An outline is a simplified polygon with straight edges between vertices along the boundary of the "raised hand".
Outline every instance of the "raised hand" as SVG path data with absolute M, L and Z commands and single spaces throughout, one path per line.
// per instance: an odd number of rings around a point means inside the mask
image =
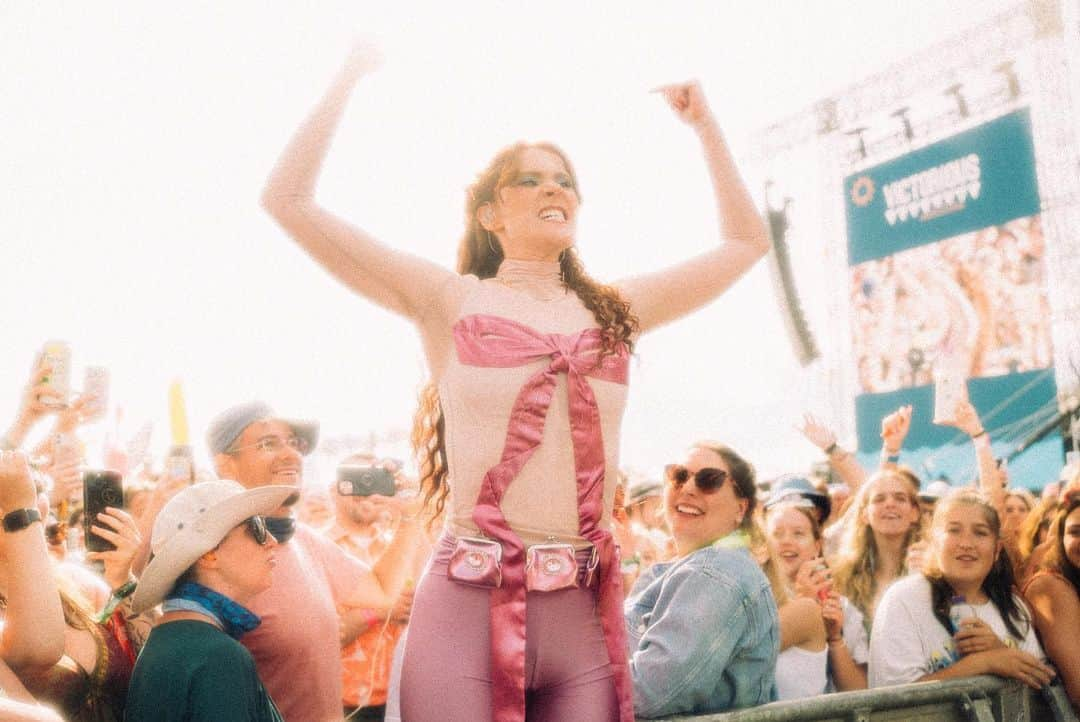
M 959 402 L 956 409 L 954 426 L 970 436 L 974 437 L 982 433 L 984 429 L 981 421 L 975 408 L 971 402 L 965 399 Z
M 892 453 L 899 452 L 910 429 L 912 410 L 912 405 L 905 405 L 882 419 L 881 435 L 885 451 Z
M 821 420 L 809 413 L 804 413 L 803 418 L 802 425 L 796 427 L 805 438 L 820 449 L 824 451 L 836 443 L 836 437 L 834 432 L 825 424 Z
M 701 127 L 712 120 L 712 115 L 700 83 L 696 80 L 661 86 L 651 91 L 661 93 L 679 119 L 696 129 Z
M 101 561 L 104 565 L 104 577 L 111 589 L 116 589 L 131 579 L 132 564 L 142 542 L 142 536 L 134 519 L 123 509 L 108 507 L 103 512 L 99 513 L 91 528 L 94 533 L 115 545 L 115 551 L 87 552 L 86 559 L 93 561 Z
M 49 465 L 43 469 L 53 480 L 53 484 L 50 496 L 50 506 L 58 507 L 63 502 L 81 498 L 83 489 L 83 482 L 81 470 L 81 457 L 76 444 L 56 444 Z
M 56 425 L 54 433 L 71 433 L 79 426 L 91 420 L 97 411 L 96 407 L 97 399 L 93 394 L 83 393 L 77 396 L 65 407 L 58 411 Z
M 358 38 L 353 44 L 345 64 L 346 71 L 351 75 L 358 78 L 373 72 L 381 66 L 383 59 L 381 51 L 376 43 L 371 38 Z
M 48 380 L 52 372 L 52 366 L 39 354 L 34 362 L 29 379 L 21 395 L 19 408 L 11 428 L 7 434 L 8 441 L 14 445 L 20 445 L 34 424 L 43 417 L 54 412 L 62 404 L 62 400 Z

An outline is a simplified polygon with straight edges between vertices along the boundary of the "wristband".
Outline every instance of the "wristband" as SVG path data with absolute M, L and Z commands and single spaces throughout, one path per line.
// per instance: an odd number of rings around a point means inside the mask
M 131 580 L 112 591 L 106 605 L 98 616 L 97 621 L 101 624 L 105 624 L 113 614 L 118 606 L 127 598 L 133 594 L 137 585 L 135 581 Z
M 828 457 L 830 456 L 837 450 L 838 446 L 837 442 L 834 441 L 827 447 L 824 450 L 825 455 Z
M 28 527 L 35 522 L 41 521 L 42 517 L 37 508 L 21 508 L 12 511 L 3 516 L 2 525 L 4 531 L 9 533 L 19 531 Z
M 883 455 L 883 462 L 890 464 L 899 464 L 901 458 L 899 453 L 895 454 L 890 454 L 886 452 Z

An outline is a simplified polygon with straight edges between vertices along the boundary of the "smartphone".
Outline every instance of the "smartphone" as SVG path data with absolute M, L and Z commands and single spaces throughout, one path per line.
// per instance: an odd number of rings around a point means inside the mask
M 67 342 L 58 340 L 47 341 L 42 350 L 42 358 L 52 367 L 49 375 L 43 380 L 59 397 L 55 404 L 49 404 L 61 408 L 68 403 L 70 391 L 71 357 L 71 348 Z
M 387 469 L 380 467 L 349 465 L 340 465 L 337 470 L 337 489 L 340 496 L 369 496 L 375 494 L 386 496 L 394 496 L 397 490 L 393 474 Z
M 108 401 L 109 373 L 107 368 L 99 366 L 87 366 L 84 371 L 83 393 L 92 399 L 87 416 L 88 420 L 99 420 L 106 415 Z
M 933 424 L 947 424 L 956 421 L 956 413 L 960 403 L 968 399 L 966 381 L 963 375 L 948 371 L 935 373 L 935 388 Z
M 84 518 L 83 516 L 85 547 L 88 551 L 111 551 L 115 549 L 114 545 L 91 531 L 91 527 L 97 523 L 97 515 L 107 507 L 122 508 L 124 500 L 122 476 L 118 472 L 110 470 L 88 470 L 83 473 Z

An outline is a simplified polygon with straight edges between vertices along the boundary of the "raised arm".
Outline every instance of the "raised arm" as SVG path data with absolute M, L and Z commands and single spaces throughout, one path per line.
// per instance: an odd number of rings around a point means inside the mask
M 1004 514 L 1005 492 L 1004 475 L 1000 473 L 993 452 L 990 437 L 972 403 L 966 399 L 958 403 L 954 422 L 949 424 L 966 433 L 971 439 L 975 449 L 978 472 L 978 485 L 980 490 L 989 496 L 999 515 Z
M 883 443 L 881 453 L 881 470 L 895 471 L 899 464 L 900 452 L 910 429 L 912 410 L 912 405 L 902 406 L 896 411 L 888 415 L 882 420 L 881 435 Z
M 415 320 L 423 317 L 430 307 L 450 313 L 454 309 L 442 309 L 438 294 L 445 291 L 457 275 L 431 262 L 387 247 L 365 232 L 319 206 L 314 199 L 316 181 L 350 95 L 359 80 L 378 66 L 378 52 L 370 45 L 357 45 L 325 94 L 290 140 L 268 180 L 262 196 L 262 205 L 302 248 L 330 273 L 351 289 L 387 309 Z
M 826 456 L 831 468 L 842 482 L 848 485 L 852 497 L 867 479 L 867 473 L 859 463 L 853 454 L 839 446 L 835 434 L 829 426 L 810 413 L 805 413 L 803 419 L 802 425 L 797 427 L 806 439 L 823 451 Z
M 3 566 L 4 594 L 6 598 L 5 622 L 0 643 L 0 657 L 17 672 L 25 669 L 50 667 L 60 659 L 64 648 L 64 619 L 58 590 L 54 578 L 44 536 L 42 523 L 39 519 L 18 530 L 0 532 L 0 562 Z M 37 510 L 36 495 L 26 458 L 21 452 L 0 451 L 0 516 L 21 510 Z
M 676 319 L 709 303 L 727 289 L 769 251 L 771 245 L 766 227 L 743 183 L 717 122 L 709 108 L 700 85 L 694 81 L 665 87 L 659 89 L 677 116 L 691 127 L 699 137 L 714 192 L 722 243 L 719 247 L 664 270 L 624 280 L 617 284 L 638 317 L 642 332 Z

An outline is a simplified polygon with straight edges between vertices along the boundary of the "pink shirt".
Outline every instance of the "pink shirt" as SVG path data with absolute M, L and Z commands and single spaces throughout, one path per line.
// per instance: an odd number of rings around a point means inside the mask
M 342 672 L 337 605 L 351 597 L 361 576 L 370 573 L 368 566 L 345 553 L 331 541 L 304 524 L 298 524 L 294 537 L 275 551 L 276 563 L 272 587 L 259 596 L 249 608 L 262 619 L 261 625 L 241 640 L 254 657 L 260 678 L 287 722 L 325 722 L 342 718 Z

